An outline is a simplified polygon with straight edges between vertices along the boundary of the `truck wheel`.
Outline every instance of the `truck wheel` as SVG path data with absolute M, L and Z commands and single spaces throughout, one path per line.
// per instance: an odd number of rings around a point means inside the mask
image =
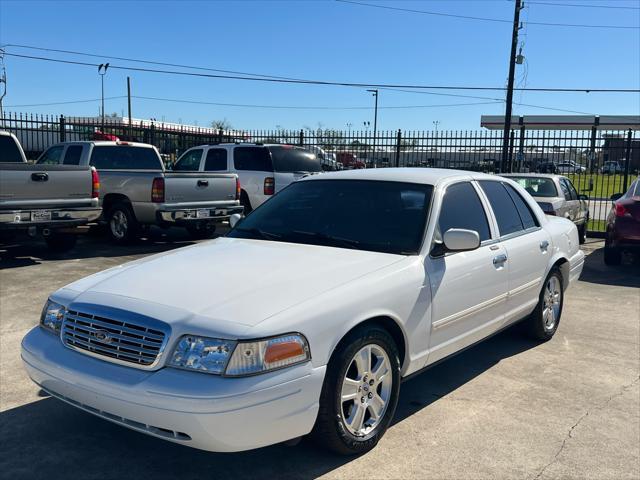
M 544 341 L 550 340 L 557 330 L 560 320 L 562 312 L 564 295 L 562 275 L 557 267 L 554 267 L 546 278 L 539 296 L 539 301 L 535 309 L 528 319 L 527 324 L 529 333 L 534 339 Z
M 72 249 L 76 245 L 77 239 L 77 235 L 69 233 L 59 233 L 53 232 L 45 238 L 47 245 L 49 250 L 53 252 L 60 253 L 68 251 Z
M 112 206 L 108 212 L 106 218 L 111 239 L 117 244 L 126 244 L 131 242 L 136 236 L 138 229 L 138 224 L 129 204 L 121 202 Z
M 319 413 L 312 434 L 318 442 L 333 451 L 345 455 L 351 455 L 364 453 L 374 448 L 387 429 L 394 415 L 398 400 L 400 385 L 400 365 L 398 349 L 393 339 L 386 330 L 379 327 L 365 327 L 353 331 L 343 340 L 334 353 L 328 365 L 320 399 Z
M 216 230 L 216 225 L 210 222 L 201 222 L 194 225 L 187 225 L 186 229 L 192 239 L 198 240 L 201 239 L 208 239 L 212 237 Z
M 252 211 L 252 207 L 247 193 L 243 190 L 241 191 L 240 202 L 243 207 L 244 207 L 244 212 L 243 210 L 244 216 L 248 214 Z

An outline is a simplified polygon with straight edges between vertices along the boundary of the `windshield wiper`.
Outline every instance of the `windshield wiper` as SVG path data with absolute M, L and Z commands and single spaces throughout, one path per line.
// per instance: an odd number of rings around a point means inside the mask
M 267 240 L 278 240 L 282 238 L 282 235 L 277 234 L 265 231 L 258 228 L 248 228 L 236 227 L 235 230 L 249 233 L 260 238 Z
M 329 244 L 329 246 L 339 246 L 347 248 L 358 248 L 361 244 L 361 242 L 356 240 L 333 236 L 324 233 L 318 232 L 310 232 L 306 231 L 294 230 L 285 235 L 285 237 L 289 237 L 291 235 L 306 236 Z

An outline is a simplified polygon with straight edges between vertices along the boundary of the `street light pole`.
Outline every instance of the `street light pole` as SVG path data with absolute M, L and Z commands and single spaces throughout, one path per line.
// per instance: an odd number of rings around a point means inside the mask
M 516 54 L 518 38 L 520 10 L 522 9 L 522 0 L 515 0 L 515 6 L 512 36 L 512 42 L 510 55 L 509 70 L 506 104 L 505 119 L 503 137 L 502 155 L 500 172 L 505 172 L 507 168 L 509 149 L 509 139 L 511 127 L 512 106 L 516 59 Z
M 100 64 L 98 67 L 98 72 L 101 78 L 101 133 L 105 134 L 104 133 L 105 107 L 104 106 L 104 76 L 106 73 L 109 66 L 109 62 L 105 64 Z
M 378 102 L 378 89 L 369 89 L 368 92 L 371 92 L 375 99 L 374 115 L 374 119 L 373 142 L 373 165 L 375 169 L 377 166 L 375 158 L 376 137 L 377 135 L 377 124 Z

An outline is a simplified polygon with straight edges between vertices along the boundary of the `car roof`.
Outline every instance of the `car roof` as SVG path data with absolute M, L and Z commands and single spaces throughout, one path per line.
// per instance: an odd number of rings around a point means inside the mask
M 534 173 L 503 173 L 499 175 L 501 176 L 510 178 L 513 177 L 519 177 L 542 178 L 555 179 L 560 178 L 567 178 L 563 175 L 554 174 Z
M 489 179 L 498 179 L 496 175 L 461 170 L 449 169 L 427 168 L 416 168 L 404 167 L 402 168 L 377 168 L 350 170 L 345 170 L 337 172 L 326 172 L 321 175 L 315 175 L 304 178 L 307 180 L 329 180 L 334 179 L 387 181 L 436 185 L 441 182 L 456 179 L 478 180 Z

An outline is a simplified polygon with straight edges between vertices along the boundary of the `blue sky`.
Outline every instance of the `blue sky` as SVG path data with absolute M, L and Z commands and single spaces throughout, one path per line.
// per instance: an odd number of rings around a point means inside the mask
M 332 1 L 150 1 L 132 2 L 0 0 L 0 44 L 19 44 L 306 79 L 408 84 L 505 86 L 511 31 L 509 23 L 485 22 L 366 7 Z M 362 88 L 273 84 L 110 70 L 105 78 L 105 97 L 126 95 L 126 74 L 132 77 L 133 95 L 139 96 L 224 103 L 307 107 L 314 106 L 326 109 L 279 109 L 204 105 L 133 98 L 133 116 L 202 125 L 226 117 L 235 128 L 299 128 L 303 126 L 360 129 L 366 120 L 372 120 L 373 109 L 331 110 L 326 108 L 373 107 L 373 98 Z M 531 3 L 521 13 L 526 27 L 520 32 L 526 64 L 517 67 L 516 83 L 530 87 L 640 88 L 640 29 L 618 30 L 527 25 L 526 21 L 559 23 L 640 26 L 640 0 L 544 0 L 564 4 L 624 6 L 636 9 L 571 7 Z M 100 81 L 95 67 L 65 65 L 6 56 L 8 91 L 3 103 L 9 111 L 75 115 L 97 115 L 99 102 L 27 107 L 19 106 L 100 98 Z M 435 120 L 444 129 L 479 129 L 480 114 L 503 114 L 504 104 L 415 108 L 387 108 L 486 102 L 490 100 L 380 90 L 379 129 L 431 129 Z M 515 102 L 597 114 L 640 114 L 639 94 L 572 94 L 526 92 L 515 94 Z M 394 7 L 509 20 L 513 15 L 514 2 L 506 0 L 448 0 L 398 1 L 361 0 L 365 2 Z M 100 59 L 7 47 L 6 52 L 99 63 Z M 106 112 L 126 112 L 126 98 L 106 100 Z M 562 114 L 528 106 L 514 105 L 514 114 Z M 498 98 L 504 93 L 455 91 L 442 93 Z M 125 66 L 134 63 L 112 60 L 111 64 Z

